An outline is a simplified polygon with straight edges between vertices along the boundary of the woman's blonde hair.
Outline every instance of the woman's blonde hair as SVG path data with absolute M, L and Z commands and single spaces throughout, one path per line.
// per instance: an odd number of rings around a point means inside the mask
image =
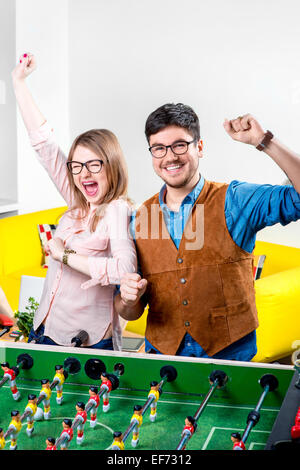
M 106 205 L 116 199 L 121 198 L 131 202 L 127 196 L 128 184 L 128 178 L 127 167 L 123 153 L 117 138 L 111 131 L 104 129 L 92 129 L 81 134 L 75 139 L 70 149 L 67 161 L 72 161 L 75 150 L 79 145 L 87 148 L 94 152 L 103 162 L 106 171 L 108 186 L 107 192 L 103 197 L 99 204 L 99 208 L 95 213 L 91 220 L 90 227 L 91 232 L 95 231 L 98 222 L 103 215 Z M 75 184 L 71 172 L 67 172 L 70 186 L 74 199 L 73 206 L 68 210 L 80 209 L 81 214 L 78 218 L 84 218 L 87 214 L 89 210 L 89 205 L 84 196 Z

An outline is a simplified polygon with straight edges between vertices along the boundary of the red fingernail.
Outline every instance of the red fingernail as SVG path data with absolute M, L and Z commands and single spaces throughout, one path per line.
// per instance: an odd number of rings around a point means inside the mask
M 20 60 L 20 63 L 22 63 L 22 60 Z
M 22 55 L 25 57 L 27 57 L 27 54 Z

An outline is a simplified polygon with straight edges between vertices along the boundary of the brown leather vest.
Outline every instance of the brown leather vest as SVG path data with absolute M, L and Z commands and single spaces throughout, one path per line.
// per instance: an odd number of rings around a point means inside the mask
M 204 186 L 197 200 L 184 230 L 183 236 L 178 250 L 169 235 L 164 221 L 157 194 L 143 204 L 136 213 L 136 238 L 137 250 L 143 276 L 148 282 L 146 295 L 149 306 L 149 312 L 147 320 L 146 335 L 151 344 L 164 354 L 175 355 L 186 331 L 199 343 L 210 357 L 258 327 L 253 276 L 253 255 L 240 248 L 232 239 L 227 229 L 224 211 L 225 198 L 228 185 L 219 183 L 205 181 Z

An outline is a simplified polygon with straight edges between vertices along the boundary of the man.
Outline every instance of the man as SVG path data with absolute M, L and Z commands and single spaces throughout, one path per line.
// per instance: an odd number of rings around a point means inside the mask
M 145 306 L 149 304 L 146 333 L 145 348 L 146 352 L 249 361 L 256 353 L 256 329 L 258 325 L 252 269 L 256 233 L 266 226 L 278 223 L 285 225 L 300 218 L 300 157 L 280 143 L 269 131 L 265 133 L 259 123 L 249 114 L 224 123 L 225 130 L 235 140 L 252 145 L 270 156 L 286 174 L 294 186 L 258 185 L 233 181 L 228 185 L 205 180 L 198 170 L 199 160 L 204 156 L 198 117 L 190 107 L 182 104 L 168 104 L 159 108 L 148 117 L 145 130 L 155 172 L 165 183 L 160 192 L 144 203 L 136 213 L 133 228 L 142 276 L 138 274 L 127 274 L 121 281 L 120 294 L 115 297 L 115 309 L 126 320 L 135 320 L 143 313 Z

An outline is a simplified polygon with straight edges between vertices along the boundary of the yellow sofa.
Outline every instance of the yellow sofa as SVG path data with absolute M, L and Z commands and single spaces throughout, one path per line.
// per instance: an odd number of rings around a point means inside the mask
M 57 224 L 60 218 L 67 208 L 65 207 L 60 207 L 52 209 L 0 219 L 0 284 L 13 310 L 17 310 L 18 306 L 20 285 L 20 280 L 22 275 L 45 277 L 47 270 L 42 267 L 44 258 L 38 231 L 38 224 Z
M 259 362 L 271 362 L 289 355 L 293 352 L 293 343 L 298 341 L 300 345 L 300 249 L 281 245 L 257 241 L 254 254 L 266 256 L 261 278 L 255 282 L 256 300 L 260 325 L 257 330 L 258 353 L 253 360 Z M 57 224 L 66 207 L 60 207 L 52 209 L 0 219 L 0 285 L 4 291 L 13 310 L 18 309 L 20 283 L 21 275 L 26 275 L 46 277 L 46 270 L 42 267 L 43 261 L 43 255 L 37 227 L 38 224 Z M 147 308 L 141 318 L 133 322 L 127 322 L 125 330 L 144 336 L 148 311 Z
M 254 362 L 271 362 L 288 356 L 292 354 L 296 343 L 300 344 L 300 249 L 271 243 L 257 241 L 254 252 L 255 255 L 267 255 L 262 272 L 261 278 L 255 282 L 256 300 L 259 322 L 259 326 L 257 330 L 257 345 L 258 351 L 256 355 L 253 359 Z M 144 335 L 146 326 L 146 322 L 148 311 L 148 307 L 142 316 L 136 321 L 127 323 L 125 330 L 135 333 L 139 335 Z

